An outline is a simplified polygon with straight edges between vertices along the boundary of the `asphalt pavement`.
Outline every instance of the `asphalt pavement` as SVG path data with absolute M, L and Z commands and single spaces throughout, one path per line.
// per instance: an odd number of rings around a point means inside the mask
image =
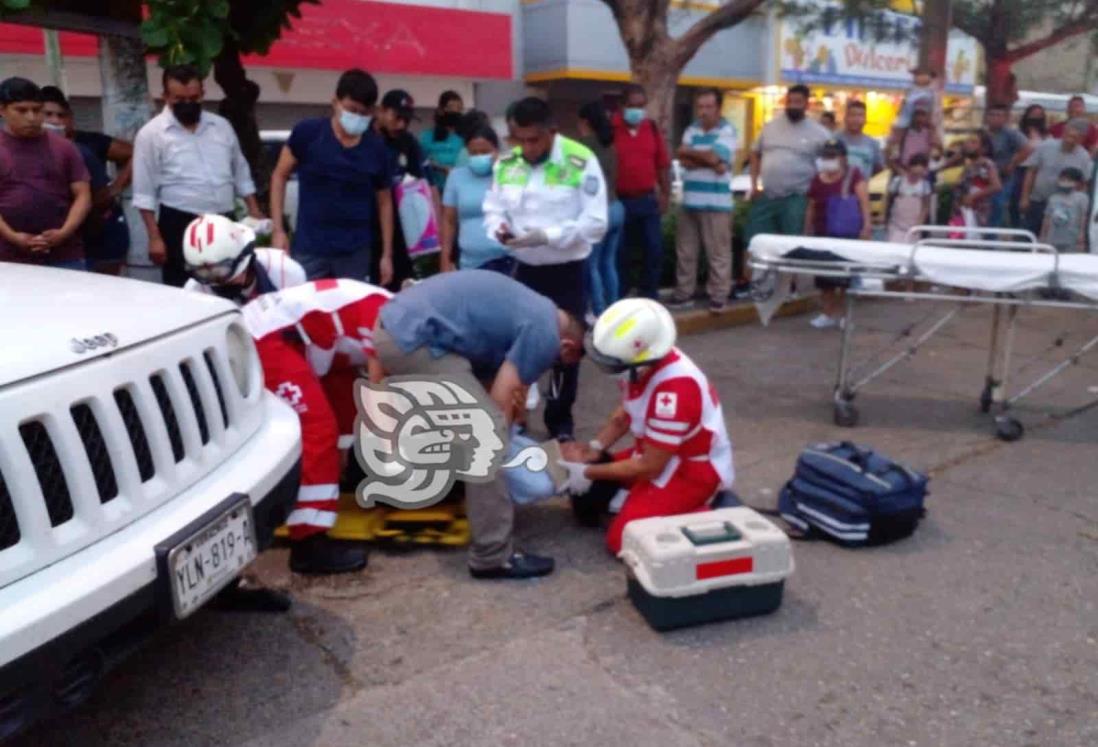
M 84 706 L 28 734 L 19 745 L 223 745 L 272 746 L 573 745 L 792 747 L 1094 747 L 1098 740 L 1098 412 L 1078 407 L 1098 398 L 1098 356 L 1071 369 L 1018 410 L 1028 435 L 1016 444 L 1000 443 L 977 406 L 986 358 L 989 312 L 974 308 L 908 363 L 871 384 L 857 398 L 862 424 L 852 431 L 832 426 L 830 398 L 839 334 L 810 329 L 804 316 L 688 337 L 681 346 L 709 372 L 721 395 L 736 451 L 737 490 L 747 502 L 771 506 L 799 451 L 812 442 L 853 438 L 933 475 L 928 517 L 912 538 L 883 548 L 847 550 L 822 542 L 795 543 L 796 569 L 776 614 L 661 634 L 651 630 L 626 599 L 623 569 L 605 552 L 600 532 L 575 528 L 563 500 L 518 510 L 520 545 L 556 556 L 558 572 L 533 582 L 477 582 L 467 576 L 462 551 L 374 552 L 365 573 L 318 581 L 288 574 L 285 548 L 267 552 L 253 570 L 259 581 L 292 591 L 297 605 L 285 616 L 204 611 L 163 633 L 114 673 Z M 1096 329 L 1093 318 L 1079 312 L 1023 312 L 1016 345 L 1021 381 L 1035 377 Z M 876 343 L 906 339 L 904 330 L 939 307 L 880 302 L 866 307 L 856 337 L 864 354 Z M 615 398 L 613 384 L 585 365 L 578 411 L 581 436 L 591 436 Z

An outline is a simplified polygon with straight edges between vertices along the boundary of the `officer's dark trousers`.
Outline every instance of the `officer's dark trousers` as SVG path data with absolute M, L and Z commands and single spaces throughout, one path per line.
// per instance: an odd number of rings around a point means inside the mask
M 519 261 L 515 274 L 515 279 L 552 300 L 560 308 L 582 321 L 586 313 L 587 305 L 585 282 L 585 259 L 553 265 L 528 265 Z M 564 365 L 559 363 L 553 368 L 546 404 L 544 421 L 547 429 L 552 437 L 571 437 L 574 433 L 572 410 L 578 391 L 579 364 Z

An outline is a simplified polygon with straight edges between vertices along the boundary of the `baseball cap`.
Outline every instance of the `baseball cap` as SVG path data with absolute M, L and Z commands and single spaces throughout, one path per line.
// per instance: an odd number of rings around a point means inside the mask
M 415 119 L 414 100 L 408 92 L 402 89 L 394 89 L 387 92 L 381 100 L 381 106 L 395 111 L 398 116 L 406 120 L 411 120 Z
M 825 157 L 830 156 L 847 156 L 847 149 L 845 143 L 840 140 L 832 138 L 825 142 L 820 149 L 820 155 Z

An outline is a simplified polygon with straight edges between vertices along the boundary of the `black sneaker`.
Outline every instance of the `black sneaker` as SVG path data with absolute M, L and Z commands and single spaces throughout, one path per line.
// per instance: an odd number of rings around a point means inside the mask
M 716 300 L 709 302 L 708 309 L 711 314 L 721 314 L 728 308 L 727 303 L 723 301 Z
M 750 283 L 739 283 L 734 286 L 730 295 L 730 300 L 749 300 L 752 296 L 752 288 Z
M 669 309 L 674 310 L 683 310 L 693 308 L 695 304 L 693 299 L 671 296 L 664 305 Z
M 303 540 L 292 542 L 289 563 L 290 568 L 294 573 L 323 575 L 354 572 L 366 568 L 368 556 L 366 546 L 360 543 L 334 540 L 325 534 L 317 534 Z
M 469 568 L 470 575 L 477 579 L 523 579 L 544 576 L 552 573 L 555 566 L 554 560 L 550 557 L 514 552 L 505 565 L 496 568 L 484 569 Z

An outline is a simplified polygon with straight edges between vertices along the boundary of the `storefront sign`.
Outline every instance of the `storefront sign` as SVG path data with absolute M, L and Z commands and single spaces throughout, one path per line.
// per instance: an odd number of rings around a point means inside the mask
M 782 79 L 789 83 L 823 84 L 875 88 L 907 88 L 911 83 L 911 70 L 918 61 L 918 40 L 921 23 L 920 18 L 888 11 L 872 21 L 846 20 L 839 17 L 836 9 L 835 20 L 824 19 L 823 23 L 810 25 L 803 19 L 790 18 L 782 21 L 780 42 Z M 977 42 L 971 37 L 955 31 L 950 34 L 947 57 L 946 91 L 970 95 L 976 82 Z M 834 6 L 820 4 L 821 13 Z
M 511 17 L 507 14 L 356 0 L 325 0 L 321 5 L 303 4 L 301 18 L 293 20 L 291 29 L 284 32 L 267 55 L 245 57 L 246 66 L 303 69 L 341 70 L 359 66 L 372 72 L 496 79 L 511 79 L 513 70 Z M 41 28 L 0 23 L 0 53 L 42 55 L 43 48 Z M 97 55 L 97 38 L 91 34 L 61 33 L 60 38 L 63 54 L 77 58 Z

